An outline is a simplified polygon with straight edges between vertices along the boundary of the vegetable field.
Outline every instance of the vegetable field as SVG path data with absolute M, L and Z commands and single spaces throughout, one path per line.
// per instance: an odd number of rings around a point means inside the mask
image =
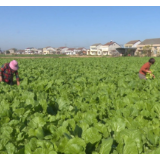
M 0 153 L 4 154 L 69 154 L 152 154 L 160 153 L 160 71 L 159 58 L 155 58 L 156 63 L 150 68 L 154 70 L 155 80 L 140 80 L 138 76 L 138 72 L 140 68 L 150 58 L 128 57 L 120 57 L 118 58 L 93 58 L 33 59 L 18 59 L 19 67 L 20 86 L 17 86 L 15 76 L 14 79 L 15 83 L 12 87 L 2 82 L 0 84 Z M 0 58 L 0 65 L 13 59 L 4 59 Z

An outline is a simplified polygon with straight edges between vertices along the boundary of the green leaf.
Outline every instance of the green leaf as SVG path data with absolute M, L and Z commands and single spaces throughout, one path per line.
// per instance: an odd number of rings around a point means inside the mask
M 84 140 L 77 137 L 76 138 L 70 139 L 66 145 L 64 152 L 66 154 L 84 154 L 85 153 L 85 149 L 86 145 Z
M 158 147 L 158 148 L 146 154 L 160 154 L 160 147 Z
M 45 99 L 41 99 L 39 102 L 43 109 L 43 112 L 44 114 L 47 110 L 47 106 L 48 107 L 47 103 Z
M 40 139 L 43 139 L 44 135 L 44 132 L 42 128 L 39 128 L 35 129 L 35 136 Z
M 100 154 L 96 151 L 93 151 L 92 154 Z
M 59 110 L 65 109 L 63 108 L 66 108 L 67 104 L 65 100 L 63 98 L 59 98 L 57 101 L 59 108 L 58 106 Z
M 46 124 L 45 120 L 41 117 L 35 117 L 29 122 L 28 126 L 34 129 L 37 128 L 42 127 Z
M 58 152 L 63 153 L 64 153 L 64 151 L 69 140 L 68 138 L 64 137 L 63 139 L 62 137 L 58 143 L 58 147 L 57 145 L 58 149 Z
M 111 121 L 111 126 L 113 130 L 113 131 L 118 132 L 122 131 L 123 130 L 124 130 L 126 125 L 124 120 L 121 118 L 113 118 L 112 123 Z
M 109 154 L 111 150 L 113 142 L 113 139 L 111 138 L 107 138 L 109 139 L 102 139 L 102 142 L 100 150 L 100 154 Z
M 76 135 L 81 138 L 82 132 L 82 128 L 77 125 L 76 126 L 74 130 L 74 134 L 76 137 Z
M 7 149 L 8 154 L 13 154 L 14 153 L 16 149 L 14 145 L 12 143 L 8 143 L 6 146 L 6 151 Z
M 123 151 L 124 154 L 138 154 L 138 152 L 136 144 L 133 140 L 134 139 L 128 138 L 125 140 L 125 145 Z
M 94 144 L 96 142 L 100 141 L 100 140 L 102 136 L 98 131 L 96 128 L 92 127 L 90 128 L 85 131 L 83 131 L 82 136 L 82 138 L 87 142 L 85 143 L 89 143 Z
M 159 136 L 153 134 L 153 130 L 152 132 L 151 130 L 147 132 L 147 138 L 152 145 L 154 145 L 158 144 L 159 140 Z
M 35 138 L 31 138 L 33 139 L 29 139 L 31 140 L 26 144 L 25 145 L 24 153 L 27 154 L 31 154 L 33 150 L 34 151 L 37 147 L 37 139 Z

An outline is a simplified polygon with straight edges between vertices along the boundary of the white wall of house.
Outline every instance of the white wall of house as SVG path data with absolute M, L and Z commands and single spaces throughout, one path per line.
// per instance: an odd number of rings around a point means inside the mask
M 7 50 L 11 53 L 10 54 L 14 53 L 14 50 L 12 49 Z
M 56 49 L 52 47 L 47 47 L 46 50 L 49 51 L 50 55 L 51 54 L 54 52 L 56 52 Z
M 100 50 L 97 50 L 97 55 L 102 55 L 102 50 L 98 49 Z
M 65 51 L 66 55 L 76 55 L 78 52 L 79 51 L 75 49 L 71 50 L 68 49 Z
M 32 51 L 30 52 L 37 53 L 38 53 L 38 49 L 34 48 L 30 50 Z
M 65 53 L 68 49 L 69 48 L 63 48 L 62 50 L 61 48 L 61 53 Z
M 100 44 L 101 45 L 94 46 L 90 46 L 90 55 L 95 55 L 98 54 L 96 55 L 101 55 L 101 53 L 100 49 L 102 45 Z
M 44 55 L 49 54 L 49 52 L 45 47 L 44 49 L 43 47 L 42 52 Z
M 108 45 L 102 45 L 100 49 L 102 50 L 102 55 L 107 55 L 108 53 Z
M 67 50 L 66 55 L 76 55 L 76 52 L 74 51 L 68 51 Z
M 24 54 L 26 52 L 23 50 L 18 50 L 17 49 L 16 54 Z
M 38 49 L 34 48 L 26 48 L 25 50 L 25 54 L 32 54 L 32 52 L 38 53 Z
M 55 48 L 51 47 L 46 47 L 47 50 L 53 50 Z
M 38 49 L 38 54 L 42 54 L 42 49 Z
M 85 51 L 87 52 L 87 55 L 90 55 L 90 50 Z
M 100 50 L 102 45 L 98 45 L 97 48 L 97 50 Z
M 53 52 L 56 52 L 56 49 L 52 48 L 47 48 L 47 52 L 48 50 L 50 54 L 53 54 Z
M 25 49 L 25 53 L 28 54 L 32 53 L 31 52 L 31 49 Z
M 111 53 L 111 50 L 116 50 L 116 48 L 122 47 L 116 43 L 113 44 L 108 47 L 108 55 L 111 55 L 110 51 Z

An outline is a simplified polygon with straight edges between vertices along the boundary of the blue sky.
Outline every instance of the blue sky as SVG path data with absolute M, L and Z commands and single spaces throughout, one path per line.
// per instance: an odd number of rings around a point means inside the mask
M 89 46 L 95 43 L 100 43 L 104 44 L 112 40 L 120 44 L 124 44 L 131 40 L 143 40 L 151 38 L 160 38 L 160 23 L 159 19 L 160 11 L 160 6 L 144 6 L 146 7 L 138 6 L 69 6 L 36 6 L 0 6 L 0 47 L 3 51 L 11 48 L 24 49 L 30 47 L 40 48 L 48 46 L 57 47 L 61 47 L 65 46 L 70 47 L 84 47 L 89 48 Z

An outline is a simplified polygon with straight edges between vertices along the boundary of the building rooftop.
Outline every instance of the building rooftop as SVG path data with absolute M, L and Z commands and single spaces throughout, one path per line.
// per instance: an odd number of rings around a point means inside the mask
M 141 42 L 139 45 L 149 45 L 156 44 L 160 44 L 160 38 L 156 38 L 152 39 L 147 39 Z
M 134 44 L 139 41 L 141 40 L 133 40 L 131 41 L 130 41 L 127 43 L 125 44 Z
M 100 43 L 97 43 L 92 45 L 90 46 L 97 46 L 102 44 Z

